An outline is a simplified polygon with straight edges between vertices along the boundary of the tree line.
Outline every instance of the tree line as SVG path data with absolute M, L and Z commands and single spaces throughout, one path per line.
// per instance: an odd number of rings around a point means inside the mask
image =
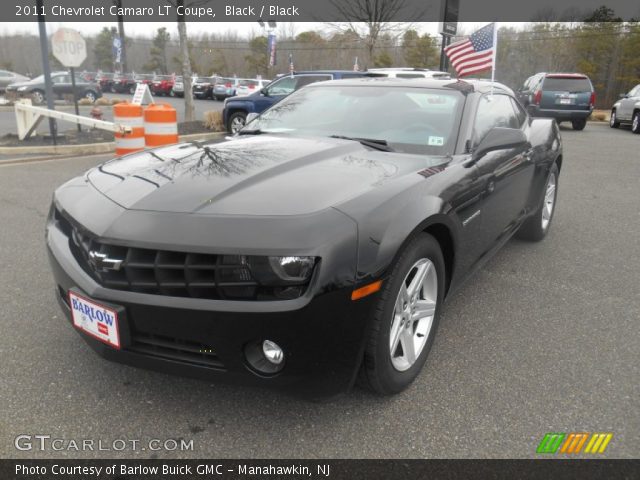
M 192 72 L 202 76 L 212 75 L 273 78 L 274 74 L 288 72 L 290 54 L 296 70 L 331 69 L 353 69 L 357 59 L 359 68 L 403 66 L 438 69 L 440 58 L 440 38 L 417 31 L 411 24 L 398 31 L 382 31 L 372 43 L 365 32 L 349 29 L 310 30 L 299 32 L 285 25 L 277 31 L 277 60 L 275 66 L 268 66 L 267 36 L 253 33 L 247 38 L 238 32 L 189 34 L 187 49 Z M 608 108 L 621 92 L 625 92 L 640 81 L 640 22 L 622 22 L 605 6 L 581 22 L 534 22 L 520 29 L 501 27 L 498 32 L 497 79 L 513 88 L 519 87 L 525 79 L 537 72 L 580 72 L 589 75 L 597 91 L 597 106 Z M 127 37 L 126 42 L 128 63 L 136 72 L 174 73 L 181 74 L 184 62 L 178 39 L 164 27 L 156 30 L 152 37 Z M 40 51 L 37 37 L 28 35 L 4 35 L 0 42 L 0 67 L 32 75 L 41 74 L 41 58 L 28 52 Z M 112 39 L 117 31 L 105 27 L 97 34 L 86 38 L 89 55 L 83 69 L 113 71 Z M 461 30 L 460 35 L 473 33 Z

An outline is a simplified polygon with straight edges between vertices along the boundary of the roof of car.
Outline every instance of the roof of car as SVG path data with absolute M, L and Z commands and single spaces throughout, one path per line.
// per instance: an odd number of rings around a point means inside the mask
M 329 84 L 354 85 L 352 86 L 362 85 L 383 84 L 386 86 L 414 86 L 426 88 L 449 88 L 462 91 L 468 93 L 476 91 L 481 93 L 490 92 L 492 88 L 492 82 L 487 80 L 464 80 L 452 78 L 448 79 L 430 78 L 413 78 L 409 79 L 384 77 L 362 77 L 313 83 L 308 87 L 314 87 Z M 493 88 L 498 89 L 513 95 L 513 91 L 509 87 L 497 82 L 493 82 Z

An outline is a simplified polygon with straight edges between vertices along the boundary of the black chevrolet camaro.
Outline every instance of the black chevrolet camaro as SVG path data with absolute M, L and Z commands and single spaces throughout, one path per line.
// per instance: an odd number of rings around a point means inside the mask
M 253 120 L 237 136 L 220 143 L 184 143 L 113 159 L 64 184 L 55 193 L 45 234 L 59 303 L 86 343 L 107 359 L 163 372 L 288 389 L 318 398 L 344 391 L 357 381 L 387 395 L 404 390 L 421 371 L 433 342 L 444 300 L 514 234 L 529 240 L 541 240 L 548 231 L 553 215 L 562 156 L 561 137 L 553 119 L 531 119 L 505 86 L 480 81 L 355 79 L 313 84 L 293 94 Z

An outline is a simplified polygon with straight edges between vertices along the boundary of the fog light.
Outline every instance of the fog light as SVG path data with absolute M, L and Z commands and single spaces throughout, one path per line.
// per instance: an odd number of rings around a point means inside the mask
M 284 359 L 284 354 L 282 350 L 276 343 L 269 340 L 265 340 L 262 344 L 262 348 L 264 355 L 267 360 L 275 365 L 280 365 Z
M 259 375 L 273 375 L 280 372 L 284 368 L 285 362 L 285 356 L 281 346 L 270 340 L 259 340 L 246 344 L 244 348 L 245 357 L 250 370 Z

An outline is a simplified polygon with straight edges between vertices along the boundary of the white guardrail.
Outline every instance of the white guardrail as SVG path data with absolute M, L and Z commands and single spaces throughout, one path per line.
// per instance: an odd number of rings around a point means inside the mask
M 46 108 L 33 106 L 30 99 L 23 99 L 15 102 L 14 107 L 16 116 L 18 135 L 20 141 L 35 135 L 36 128 L 44 117 L 54 118 L 72 123 L 123 134 L 131 133 L 132 129 L 130 126 L 126 126 L 110 122 L 77 115 L 54 110 L 50 110 Z

